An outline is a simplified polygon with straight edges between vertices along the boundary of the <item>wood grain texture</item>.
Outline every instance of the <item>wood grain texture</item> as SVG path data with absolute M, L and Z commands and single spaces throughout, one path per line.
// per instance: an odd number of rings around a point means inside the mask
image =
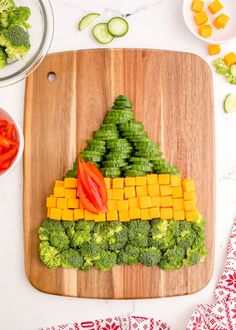
M 189 294 L 200 290 L 208 283 L 212 275 L 214 259 L 215 199 L 214 115 L 212 89 L 212 79 L 209 67 L 202 59 L 193 54 L 167 51 L 122 49 L 108 50 L 104 49 L 62 53 L 47 56 L 38 69 L 27 79 L 25 103 L 25 141 L 24 168 L 24 224 L 25 246 L 25 265 L 27 277 L 32 285 L 39 290 L 48 293 L 78 297 L 117 299 L 145 298 L 162 297 Z M 84 148 L 93 131 L 99 128 L 107 111 L 113 103 L 115 97 L 123 93 L 133 100 L 136 117 L 143 122 L 152 139 L 160 143 L 166 159 L 179 168 L 184 176 L 192 177 L 196 184 L 199 211 L 206 217 L 207 247 L 209 254 L 205 262 L 192 267 L 184 267 L 178 271 L 164 272 L 157 267 L 146 267 L 139 265 L 132 267 L 119 265 L 105 274 L 94 269 L 86 273 L 80 271 L 63 269 L 49 270 L 40 263 L 38 256 L 38 243 L 37 230 L 46 214 L 45 199 L 52 191 L 55 180 L 63 176 L 67 168 L 71 166 L 78 152 Z M 49 72 L 54 72 L 57 79 L 50 83 L 47 78 Z

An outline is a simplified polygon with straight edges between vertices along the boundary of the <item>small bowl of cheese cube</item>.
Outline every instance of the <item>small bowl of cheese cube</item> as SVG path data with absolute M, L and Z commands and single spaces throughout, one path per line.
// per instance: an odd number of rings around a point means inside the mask
M 230 0 L 184 0 L 183 5 L 183 14 L 185 22 L 190 31 L 198 38 L 206 42 L 211 43 L 224 43 L 229 42 L 236 38 L 236 1 Z

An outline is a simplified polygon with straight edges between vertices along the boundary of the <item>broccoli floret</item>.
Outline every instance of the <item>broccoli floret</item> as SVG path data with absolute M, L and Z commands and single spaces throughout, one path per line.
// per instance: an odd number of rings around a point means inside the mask
M 177 225 L 173 224 L 170 227 L 169 222 L 171 221 L 163 220 L 156 220 L 152 222 L 150 241 L 150 245 L 155 247 L 162 251 L 166 250 L 175 244 L 175 240 L 174 235 L 177 234 L 178 223 L 176 220 Z
M 17 7 L 16 6 L 13 10 L 9 11 L 8 20 L 8 25 L 16 25 L 21 26 L 21 25 L 26 28 L 29 28 L 30 26 L 28 22 L 27 24 L 28 19 L 30 18 L 31 12 L 29 7 L 21 6 Z
M 1 69 L 6 66 L 8 58 L 8 57 L 3 47 L 0 46 L 0 69 Z
M 120 264 L 135 265 L 138 261 L 140 251 L 138 247 L 131 245 L 127 244 L 129 245 L 126 245 L 125 249 L 122 249 L 119 254 L 118 257 L 117 263 Z
M 51 269 L 55 269 L 61 265 L 61 257 L 59 251 L 54 247 L 50 246 L 49 242 L 48 241 L 44 241 L 40 243 L 39 248 L 39 254 L 41 262 L 47 267 Z
M 92 237 L 92 233 L 91 232 L 94 225 L 94 223 L 89 221 L 79 221 L 75 224 L 74 228 L 71 228 L 67 229 L 67 234 L 70 239 L 70 243 L 71 247 L 80 247 L 83 243 L 88 242 L 90 241 Z
M 42 241 L 46 241 L 49 240 L 49 234 L 47 230 L 42 227 L 41 226 L 38 230 L 39 239 Z
M 230 69 L 225 63 L 223 59 L 221 58 L 219 58 L 215 60 L 214 63 L 214 67 L 217 73 L 225 75 Z
M 102 249 L 99 245 L 94 242 L 86 242 L 82 244 L 80 250 L 86 262 L 92 265 L 92 262 L 99 259 L 101 255 Z
M 5 11 L 9 10 L 15 7 L 15 4 L 13 0 L 0 0 L 0 13 L 4 12 Z
M 48 232 L 57 231 L 57 232 L 62 231 L 64 232 L 64 229 L 61 222 L 55 220 L 47 219 L 45 220 L 44 220 L 41 226 L 43 228 L 47 230 Z
M 89 221 L 81 220 L 75 223 L 75 230 L 78 231 L 84 231 L 82 230 L 90 232 L 94 229 L 93 228 L 95 223 L 93 222 L 95 221 Z
M 165 252 L 161 259 L 160 264 L 159 264 L 161 269 L 166 270 L 177 269 L 181 268 L 181 267 L 183 263 L 183 259 L 185 255 L 185 250 L 181 247 L 175 246 Z
M 66 234 L 67 233 L 60 231 L 61 232 L 52 231 L 54 232 L 50 232 L 49 238 L 50 244 L 54 247 L 59 251 L 61 252 L 61 251 L 69 249 L 69 239 Z
M 75 222 L 71 221 L 62 221 L 62 224 L 63 226 L 66 230 L 72 228 L 72 229 L 75 228 Z
M 94 262 L 94 266 L 101 271 L 103 271 L 104 272 L 109 270 L 116 265 L 116 261 L 117 257 L 116 253 L 108 251 L 102 251 L 101 255 L 100 256 L 99 260 L 95 260 Z
M 203 262 L 208 253 L 207 252 L 207 251 L 204 246 L 199 248 L 197 247 L 191 249 L 187 249 L 187 255 L 185 259 L 183 261 L 184 265 L 194 265 L 200 262 Z
M 127 244 L 128 238 L 128 231 L 126 226 L 121 223 L 118 225 L 117 226 L 117 231 L 116 231 L 114 226 L 113 231 L 113 235 L 109 237 L 109 249 L 112 251 L 117 251 L 121 249 Z M 111 227 L 110 230 L 112 231 Z M 119 231 L 118 229 L 119 227 Z
M 139 258 L 140 263 L 141 263 L 145 266 L 153 266 L 158 265 L 161 259 L 161 254 L 160 250 L 159 250 L 155 247 L 149 247 L 141 250 Z
M 128 235 L 131 246 L 132 245 L 139 247 L 147 247 L 149 242 L 149 238 L 150 224 L 148 221 L 142 221 L 136 220 L 129 223 L 128 224 Z
M 76 268 L 80 269 L 82 267 L 83 263 L 83 258 L 81 254 L 78 250 L 72 249 L 68 249 L 70 250 L 63 251 L 61 254 L 61 263 L 62 267 L 69 268 L 71 269 Z
M 107 249 L 108 247 L 108 224 L 106 223 L 95 223 L 94 228 L 92 235 L 92 239 L 95 243 L 99 245 L 99 247 L 103 249 Z
M 192 247 L 192 246 L 195 241 L 196 237 L 196 233 L 193 227 L 191 222 L 185 222 L 185 223 L 180 225 L 182 229 L 178 238 L 177 239 L 177 245 L 184 248 L 185 249 Z
M 27 53 L 30 48 L 30 44 L 29 35 L 27 31 L 23 28 L 19 26 L 9 26 L 11 27 L 5 29 L 1 31 L 0 38 L 0 45 L 4 47 L 5 47 L 5 51 L 8 56 L 11 60 L 17 60 Z
M 236 65 L 232 65 L 229 70 L 225 75 L 226 80 L 230 83 L 232 84 L 236 84 Z

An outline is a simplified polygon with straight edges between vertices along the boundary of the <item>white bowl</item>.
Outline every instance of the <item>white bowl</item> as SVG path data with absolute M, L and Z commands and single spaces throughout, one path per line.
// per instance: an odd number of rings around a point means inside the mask
M 208 15 L 209 19 L 206 24 L 212 25 L 213 31 L 212 36 L 208 38 L 204 38 L 200 36 L 198 32 L 199 28 L 194 19 L 196 13 L 191 10 L 191 7 L 193 0 L 184 0 L 183 5 L 183 14 L 185 22 L 190 31 L 199 39 L 208 43 L 217 43 L 215 44 L 225 43 L 229 42 L 236 38 L 236 0 L 220 0 L 220 1 L 224 7 L 217 14 L 213 14 L 209 11 L 208 6 L 213 0 L 204 0 L 204 11 L 206 11 Z M 225 29 L 221 29 L 219 30 L 213 26 L 213 22 L 217 16 L 222 13 L 229 15 L 230 19 Z
M 4 110 L 1 107 L 0 110 L 0 119 L 6 120 L 15 125 L 17 135 L 17 139 L 19 142 L 19 148 L 17 154 L 14 159 L 9 168 L 5 171 L 1 173 L 0 174 L 0 178 L 4 177 L 10 173 L 20 161 L 21 160 L 24 148 L 24 139 L 22 130 L 19 125 L 13 117 Z

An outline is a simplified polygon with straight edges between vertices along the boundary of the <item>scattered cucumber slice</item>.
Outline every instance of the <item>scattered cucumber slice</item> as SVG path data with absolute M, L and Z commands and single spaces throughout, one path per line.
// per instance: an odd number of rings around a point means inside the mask
M 80 20 L 79 25 L 79 30 L 81 31 L 86 28 L 94 22 L 100 15 L 99 13 L 89 13 L 89 14 L 85 16 Z
M 102 44 L 107 44 L 111 42 L 114 38 L 114 36 L 110 34 L 109 29 L 108 31 L 107 23 L 98 23 L 98 24 L 94 26 L 93 31 L 93 35 L 98 42 Z
M 129 29 L 129 25 L 127 21 L 124 18 L 120 17 L 114 17 L 108 22 L 107 26 L 110 33 L 111 34 L 115 37 L 121 37 L 125 35 L 128 31 Z
M 236 96 L 235 96 L 232 94 L 228 94 L 225 99 L 224 102 L 224 111 L 227 113 L 232 113 L 236 112 Z

